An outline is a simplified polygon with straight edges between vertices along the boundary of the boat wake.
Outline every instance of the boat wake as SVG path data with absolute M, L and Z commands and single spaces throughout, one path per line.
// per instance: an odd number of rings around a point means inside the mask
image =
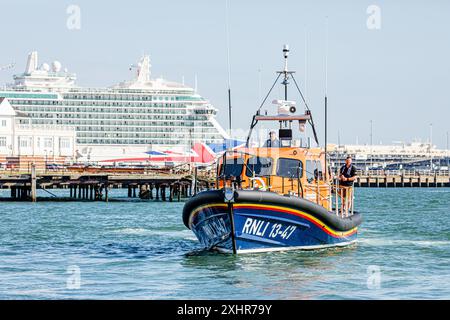
M 130 235 L 148 235 L 153 234 L 152 230 L 141 228 L 121 228 L 123 229 L 114 230 L 113 233 L 123 234 Z
M 175 238 L 179 238 L 183 239 L 196 241 L 197 240 L 194 235 L 193 236 L 189 230 L 160 230 L 140 228 L 120 228 L 122 229 L 113 230 L 112 232 L 117 234 L 126 235 L 150 236 L 159 236 Z
M 374 238 L 372 239 L 358 239 L 358 243 L 365 245 L 374 246 L 409 246 L 430 247 L 443 247 L 450 246 L 450 240 L 417 240 L 395 239 L 390 239 Z

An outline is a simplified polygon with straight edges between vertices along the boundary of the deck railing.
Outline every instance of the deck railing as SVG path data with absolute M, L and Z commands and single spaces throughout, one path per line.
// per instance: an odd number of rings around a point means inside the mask
M 354 192 L 355 188 L 352 186 L 345 186 L 335 185 L 333 189 L 335 194 L 335 214 L 343 218 L 348 217 L 354 214 Z

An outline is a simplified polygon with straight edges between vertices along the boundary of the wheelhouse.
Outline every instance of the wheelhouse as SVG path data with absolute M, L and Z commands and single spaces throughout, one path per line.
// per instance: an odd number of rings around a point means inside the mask
M 290 147 L 288 148 L 245 148 L 237 150 L 225 152 L 223 156 L 219 159 L 217 167 L 217 184 L 220 188 L 232 186 L 236 189 L 255 189 L 265 191 L 270 191 L 285 195 L 295 195 L 309 200 L 331 210 L 330 191 L 331 183 L 329 175 L 325 175 L 325 158 L 322 149 L 316 149 L 294 148 Z

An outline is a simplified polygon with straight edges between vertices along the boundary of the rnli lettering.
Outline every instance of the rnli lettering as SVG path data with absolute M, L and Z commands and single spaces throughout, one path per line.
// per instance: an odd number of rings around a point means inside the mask
M 291 225 L 285 225 L 277 223 L 272 224 L 270 221 L 265 221 L 247 217 L 242 229 L 242 233 L 245 234 L 253 235 L 261 237 L 265 237 L 267 229 L 269 230 L 268 235 L 269 238 L 276 238 L 278 237 L 284 240 L 288 240 L 298 227 Z
M 267 222 L 260 220 L 249 218 L 247 218 L 244 224 L 242 231 L 242 233 L 250 234 L 258 236 L 263 237 L 267 229 L 271 222 Z

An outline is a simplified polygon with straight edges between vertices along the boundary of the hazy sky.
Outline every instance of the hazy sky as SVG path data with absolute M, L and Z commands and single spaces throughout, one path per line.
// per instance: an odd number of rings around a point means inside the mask
M 374 124 L 374 142 L 410 141 L 415 138 L 429 140 L 431 122 L 433 126 L 433 142 L 440 147 L 446 146 L 446 132 L 450 130 L 450 2 L 446 0 L 422 1 L 247 1 L 229 0 L 229 17 L 232 97 L 234 109 L 234 127 L 247 128 L 252 115 L 260 103 L 260 95 L 265 93 L 274 80 L 275 71 L 282 67 L 282 44 L 287 43 L 291 47 L 290 67 L 297 71 L 296 76 L 302 88 L 307 88 L 306 92 L 322 138 L 323 130 L 323 105 L 325 82 L 326 17 L 329 25 L 328 92 L 330 113 L 329 140 L 337 141 L 338 130 L 343 143 L 369 143 L 370 119 Z M 107 86 L 132 77 L 129 67 L 145 52 L 151 55 L 152 76 L 181 82 L 183 75 L 187 84 L 194 85 L 194 75 L 198 74 L 198 91 L 220 110 L 218 118 L 224 127 L 228 127 L 227 112 L 227 69 L 225 11 L 225 0 L 109 1 L 47 1 L 0 0 L 0 25 L 1 35 L 0 66 L 13 61 L 17 63 L 14 69 L 0 71 L 0 84 L 11 82 L 13 74 L 23 72 L 28 51 L 39 50 L 40 62 L 50 62 L 56 59 L 78 76 L 78 86 Z M 73 4 L 80 7 L 80 29 L 68 29 L 66 8 Z M 380 8 L 380 29 L 368 29 L 367 20 L 373 16 L 366 11 L 371 4 Z M 305 30 L 307 37 L 306 74 L 305 78 Z M 283 94 L 279 85 L 274 94 Z M 261 77 L 262 93 L 259 84 L 259 73 Z

